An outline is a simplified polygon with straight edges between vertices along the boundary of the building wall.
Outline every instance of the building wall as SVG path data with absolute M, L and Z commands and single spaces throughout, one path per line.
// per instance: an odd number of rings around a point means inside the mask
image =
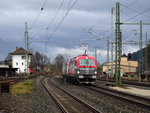
M 137 71 L 138 63 L 137 61 L 125 61 L 121 62 L 121 72 L 124 73 L 128 73 L 132 72 L 133 73 Z
M 132 53 L 131 60 L 135 60 L 139 62 L 139 66 L 137 67 L 139 67 L 138 71 L 142 71 L 140 72 L 143 73 L 143 74 L 148 72 L 149 74 L 150 72 L 150 45 L 147 45 L 146 47 L 141 50 L 140 50 L 136 52 Z
M 14 68 L 18 68 L 17 73 L 24 73 L 25 71 L 25 56 L 23 55 L 12 55 L 12 67 Z M 29 65 L 30 63 L 30 55 L 29 57 Z
M 122 57 L 121 60 L 120 64 L 121 66 L 121 73 L 131 73 L 129 72 L 133 73 L 137 72 L 138 62 L 136 61 L 129 61 L 128 62 L 127 57 Z M 115 62 L 109 62 L 111 63 L 107 63 L 103 64 L 102 69 L 102 71 L 107 73 L 108 71 L 108 66 L 106 65 L 109 65 L 109 74 L 111 71 L 112 66 L 110 65 L 113 65 L 113 74 L 115 71 Z
M 145 73 L 143 74 L 148 73 L 150 74 L 150 45 L 149 45 L 144 48 L 143 59 L 142 68 L 143 66 L 143 72 L 141 73 Z

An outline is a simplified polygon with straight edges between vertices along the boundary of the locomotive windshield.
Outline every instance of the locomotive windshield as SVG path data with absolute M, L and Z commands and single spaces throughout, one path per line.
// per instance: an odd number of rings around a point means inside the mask
M 95 62 L 94 59 L 80 59 L 80 65 L 83 66 L 95 66 Z

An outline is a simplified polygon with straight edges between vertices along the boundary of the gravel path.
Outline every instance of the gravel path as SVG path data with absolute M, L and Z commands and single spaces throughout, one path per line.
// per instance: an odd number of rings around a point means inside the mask
M 43 77 L 38 77 L 40 78 L 36 78 L 34 82 L 35 86 L 35 90 L 31 94 L 27 94 L 16 96 L 9 94 L 1 94 L 0 97 L 0 113 L 60 113 L 60 112 L 57 107 L 56 105 L 46 92 L 42 85 L 40 83 L 40 79 Z

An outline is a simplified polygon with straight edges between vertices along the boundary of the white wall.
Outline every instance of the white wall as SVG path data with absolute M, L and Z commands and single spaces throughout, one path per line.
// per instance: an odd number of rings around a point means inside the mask
M 17 73 L 24 73 L 25 71 L 25 59 L 21 59 L 23 58 L 21 57 L 25 55 L 12 55 L 12 67 L 14 68 L 18 68 Z M 29 57 L 29 65 L 30 63 L 30 55 Z

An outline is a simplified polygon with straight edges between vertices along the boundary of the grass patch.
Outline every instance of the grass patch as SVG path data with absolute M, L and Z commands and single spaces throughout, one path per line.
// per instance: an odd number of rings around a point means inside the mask
M 15 95 L 25 94 L 29 94 L 32 93 L 33 89 L 34 91 L 34 83 L 33 82 L 35 81 L 31 80 L 28 80 L 28 82 L 20 82 L 12 86 L 11 91 L 12 94 Z

